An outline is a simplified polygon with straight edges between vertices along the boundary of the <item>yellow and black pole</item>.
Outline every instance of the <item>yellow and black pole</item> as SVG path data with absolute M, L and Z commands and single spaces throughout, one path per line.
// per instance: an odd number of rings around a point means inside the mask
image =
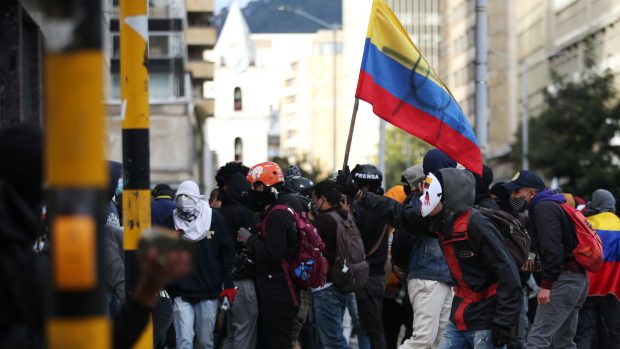
M 120 0 L 120 15 L 121 93 L 121 110 L 123 118 L 122 128 L 124 181 L 123 204 L 123 215 L 126 282 L 127 295 L 130 296 L 135 286 L 139 272 L 137 262 L 136 254 L 140 237 L 145 230 L 151 225 L 151 216 L 150 207 L 151 201 L 150 184 L 149 117 L 148 75 L 148 27 L 147 0 Z M 153 331 L 152 317 L 134 348 L 153 348 Z
M 69 348 L 109 349 L 111 345 L 111 326 L 106 314 L 105 292 L 102 286 L 102 245 L 103 214 L 108 176 L 107 164 L 104 159 L 104 113 L 103 100 L 104 82 L 103 78 L 102 31 L 103 24 L 100 0 L 52 0 L 45 2 L 47 35 L 45 65 L 45 176 L 48 187 L 47 204 L 51 228 L 52 296 L 51 314 L 47 323 L 48 347 L 52 349 Z

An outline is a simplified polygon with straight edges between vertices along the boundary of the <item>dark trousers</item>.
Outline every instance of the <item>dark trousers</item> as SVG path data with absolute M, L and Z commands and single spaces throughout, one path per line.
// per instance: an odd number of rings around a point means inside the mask
M 299 308 L 293 304 L 287 289 L 287 293 L 261 293 L 261 298 L 259 306 L 260 312 L 260 318 L 265 326 L 267 343 L 269 349 L 293 349 L 293 343 L 298 339 L 294 337 L 294 329 Z
M 413 314 L 411 304 L 407 295 L 406 294 L 402 301 L 402 305 L 392 298 L 384 298 L 383 305 L 383 318 L 386 340 L 388 349 L 397 349 L 402 342 L 398 344 L 398 337 L 400 333 L 401 326 L 405 326 L 405 334 L 403 339 L 410 338 L 412 334 Z
M 153 315 L 153 325 L 154 347 L 156 349 L 165 347 L 167 343 L 167 334 L 172 324 L 173 320 L 173 307 L 171 298 L 160 297 L 158 303 L 153 310 L 152 317 Z
M 358 311 L 361 324 L 364 331 L 369 338 L 372 349 L 386 349 L 387 347 L 384 330 L 382 313 L 383 311 L 383 296 L 385 281 L 385 273 L 374 275 L 370 275 L 364 288 L 356 292 L 356 298 L 358 307 Z
M 620 301 L 613 295 L 601 296 L 588 297 L 579 313 L 577 333 L 575 340 L 578 349 L 603 348 L 620 348 Z M 598 345 L 594 347 L 593 340 L 599 327 L 601 318 L 603 320 L 608 330 L 608 338 L 598 338 Z

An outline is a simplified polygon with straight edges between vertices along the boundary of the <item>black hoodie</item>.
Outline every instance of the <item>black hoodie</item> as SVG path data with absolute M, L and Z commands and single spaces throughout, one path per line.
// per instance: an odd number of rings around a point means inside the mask
M 300 212 L 305 209 L 304 203 L 299 195 L 281 195 L 261 217 L 261 223 L 264 227 L 265 236 L 252 235 L 247 241 L 247 245 L 256 257 L 257 279 L 257 286 L 262 296 L 279 297 L 290 297 L 290 293 L 281 263 L 282 259 L 292 260 L 298 253 L 298 233 L 294 216 L 286 211 L 278 211 L 270 212 L 276 205 L 283 205 L 289 207 L 295 211 Z
M 243 204 L 243 196 L 250 189 L 250 185 L 240 173 L 233 173 L 226 184 L 225 189 L 221 187 L 219 194 L 222 205 L 218 210 L 222 215 L 235 244 L 236 257 L 235 270 L 235 280 L 246 279 L 255 277 L 255 268 L 247 259 L 254 256 L 246 256 L 243 245 L 237 242 L 237 233 L 241 227 L 248 229 L 255 226 L 258 222 L 259 218 L 259 214 L 251 211 Z

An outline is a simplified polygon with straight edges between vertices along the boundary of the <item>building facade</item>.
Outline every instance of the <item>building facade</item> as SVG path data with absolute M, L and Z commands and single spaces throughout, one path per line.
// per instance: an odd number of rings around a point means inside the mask
M 518 127 L 518 115 L 516 73 L 516 30 L 515 26 L 516 2 L 512 0 L 490 1 L 487 8 L 488 14 L 488 110 L 488 147 L 485 155 L 488 163 L 509 153 L 514 134 Z M 475 45 L 476 13 L 474 0 L 442 0 L 441 5 L 441 41 L 439 63 L 439 71 L 444 82 L 449 88 L 471 123 L 475 128 Z
M 617 76 L 620 72 L 620 2 L 612 0 L 555 0 L 553 1 L 530 1 L 518 2 L 517 11 L 518 34 L 519 90 L 527 93 L 527 98 L 520 97 L 521 106 L 528 108 L 531 115 L 537 115 L 544 107 L 543 91 L 551 84 L 550 70 L 552 69 L 565 76 L 576 76 L 585 69 L 584 60 L 587 51 L 593 55 L 597 69 L 602 70 L 611 68 Z M 616 79 L 616 84 L 620 87 L 620 80 Z M 528 105 L 522 105 L 525 100 Z
M 320 30 L 315 33 L 250 33 L 244 17 L 238 5 L 232 4 L 211 58 L 216 62 L 215 79 L 209 90 L 218 102 L 215 109 L 215 116 L 207 122 L 210 145 L 217 154 L 218 167 L 229 161 L 240 161 L 251 164 L 283 156 L 291 163 L 298 163 L 301 167 L 319 166 L 325 173 L 331 172 L 334 161 L 334 82 L 337 96 L 341 95 L 339 76 L 342 49 L 341 32 L 337 30 L 335 39 L 331 30 Z M 336 162 L 340 164 L 343 153 L 349 119 L 342 117 L 340 99 L 336 99 Z M 336 62 L 336 70 L 334 73 L 334 57 Z
M 149 30 L 149 50 L 148 55 L 149 77 L 151 180 L 152 185 L 162 182 L 173 184 L 189 179 L 197 181 L 203 189 L 212 183 L 213 172 L 202 127 L 206 118 L 212 115 L 214 101 L 203 97 L 203 83 L 213 79 L 213 64 L 203 60 L 202 52 L 214 46 L 215 40 L 215 30 L 208 26 L 209 18 L 213 13 L 213 1 L 171 0 L 154 0 L 149 2 L 148 24 Z M 112 13 L 108 51 L 111 57 L 108 96 L 106 102 L 108 113 L 108 152 L 111 159 L 122 161 L 122 124 L 120 100 L 120 44 L 118 0 L 114 0 L 108 12 Z

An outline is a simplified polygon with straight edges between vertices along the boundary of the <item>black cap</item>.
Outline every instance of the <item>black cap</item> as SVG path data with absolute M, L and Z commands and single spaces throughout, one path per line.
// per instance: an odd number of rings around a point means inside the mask
M 545 185 L 541 178 L 533 172 L 526 170 L 522 170 L 517 172 L 510 182 L 503 183 L 503 187 L 510 192 L 523 188 L 545 189 Z
M 167 184 L 163 183 L 161 184 L 157 184 L 153 190 L 152 191 L 152 197 L 155 199 L 167 199 L 172 200 L 174 197 L 175 191 Z

